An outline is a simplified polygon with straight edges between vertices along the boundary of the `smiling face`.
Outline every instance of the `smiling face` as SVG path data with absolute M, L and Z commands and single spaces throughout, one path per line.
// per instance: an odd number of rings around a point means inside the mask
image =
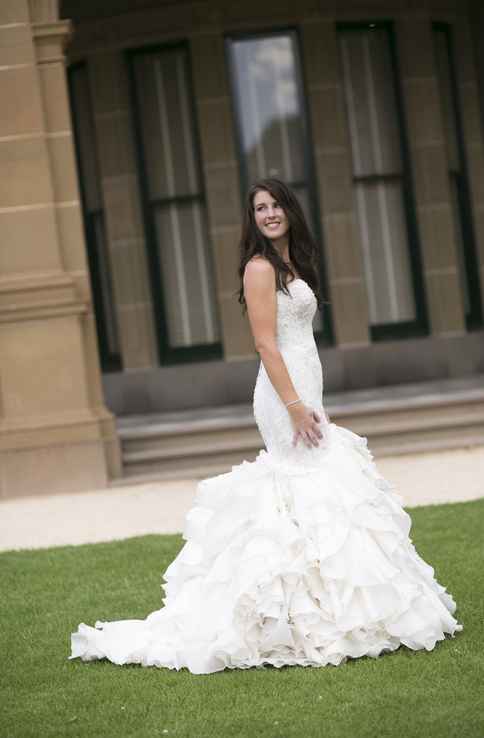
M 253 201 L 254 215 L 256 224 L 263 235 L 272 240 L 276 241 L 286 236 L 289 230 L 289 222 L 285 213 L 281 206 L 267 190 L 258 190 L 255 195 Z

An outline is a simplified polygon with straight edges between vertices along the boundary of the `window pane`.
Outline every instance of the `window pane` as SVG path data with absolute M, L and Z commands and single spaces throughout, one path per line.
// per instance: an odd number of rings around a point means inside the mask
M 195 123 L 189 78 L 188 56 L 185 47 L 157 51 L 137 52 L 133 59 L 142 147 L 147 180 L 148 204 L 156 241 L 150 247 L 156 249 L 161 271 L 155 278 L 155 284 L 161 283 L 164 300 L 165 340 L 170 348 L 177 348 L 218 343 L 220 337 L 210 239 L 199 169 Z
M 189 194 L 197 194 L 200 190 L 200 185 L 197 166 L 193 125 L 187 79 L 187 60 L 185 51 L 178 49 L 158 53 L 140 54 L 135 60 L 135 72 L 138 95 L 142 113 L 140 117 L 144 140 L 149 148 L 149 154 L 146 158 L 146 168 L 150 198 L 154 199 Z
M 416 308 L 414 296 L 403 188 L 403 162 L 401 148 L 401 134 L 388 31 L 383 28 L 371 30 L 362 29 L 340 30 L 340 45 L 347 113 L 349 126 L 358 217 L 369 306 L 370 325 L 391 324 L 416 320 Z
M 345 93 L 353 156 L 354 174 L 358 176 L 366 175 L 396 173 L 402 170 L 397 110 L 392 73 L 392 63 L 386 30 L 370 31 L 341 31 L 340 38 L 345 87 Z
M 204 236 L 206 229 L 203 210 L 199 203 L 178 204 L 174 203 L 156 207 L 155 214 L 158 243 L 167 245 L 160 250 L 161 277 L 165 299 L 165 305 L 170 346 L 175 347 L 215 343 L 219 338 L 218 324 L 214 303 L 215 288 L 209 263 L 208 242 Z
M 368 294 L 370 321 L 372 325 L 414 320 L 416 316 L 412 289 L 410 264 L 408 254 L 408 243 L 405 216 L 403 210 L 401 184 L 396 182 L 388 183 L 373 183 L 361 182 L 356 184 L 357 205 Z
M 232 41 L 232 48 L 242 143 L 250 182 L 265 176 L 276 176 L 289 183 L 304 180 L 305 176 L 303 141 L 304 137 L 303 121 L 296 73 L 294 41 L 290 35 L 281 35 Z

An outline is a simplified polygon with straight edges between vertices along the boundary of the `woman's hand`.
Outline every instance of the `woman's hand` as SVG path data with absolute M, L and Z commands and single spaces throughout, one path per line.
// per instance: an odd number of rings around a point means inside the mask
M 298 403 L 289 407 L 288 409 L 293 425 L 295 431 L 293 439 L 293 446 L 296 446 L 300 437 L 309 449 L 311 446 L 318 447 L 319 441 L 323 436 L 318 424 L 321 422 L 321 417 L 316 411 L 312 410 L 302 403 Z

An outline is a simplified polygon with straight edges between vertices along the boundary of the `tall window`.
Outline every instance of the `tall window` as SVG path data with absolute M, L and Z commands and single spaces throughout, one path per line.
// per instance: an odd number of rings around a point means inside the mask
M 69 67 L 68 72 L 69 90 L 81 192 L 84 224 L 91 281 L 95 311 L 100 358 L 103 371 L 113 371 L 121 368 L 120 346 L 111 278 L 111 268 L 105 228 L 103 201 L 100 186 L 101 181 L 96 153 L 96 141 L 87 65 L 82 62 Z
M 296 34 L 292 31 L 285 31 L 229 38 L 228 45 L 235 112 L 236 116 L 243 194 L 252 182 L 261 177 L 277 177 L 287 183 L 297 194 L 316 239 L 321 242 L 321 235 L 318 224 L 314 180 L 311 167 L 309 134 Z M 330 334 L 329 313 L 325 310 L 324 333 Z M 317 315 L 314 328 L 319 331 L 322 327 L 321 317 Z
M 160 48 L 133 51 L 129 54 L 144 206 L 156 316 L 158 327 L 161 361 L 174 362 L 220 355 L 220 334 L 205 199 L 199 162 L 199 149 L 187 46 L 178 44 Z
M 416 250 L 411 248 L 415 235 L 413 208 L 411 204 L 405 154 L 404 135 L 395 65 L 392 30 L 387 23 L 366 24 L 338 24 L 339 38 L 346 104 L 352 151 L 353 175 L 368 297 L 370 322 L 372 338 L 394 337 L 419 329 L 420 272 Z
M 433 25 L 434 46 L 447 152 L 448 170 L 455 224 L 459 275 L 464 304 L 467 326 L 479 325 L 482 321 L 477 261 L 468 184 L 466 172 L 461 119 L 455 76 L 450 28 L 447 24 L 437 23 Z

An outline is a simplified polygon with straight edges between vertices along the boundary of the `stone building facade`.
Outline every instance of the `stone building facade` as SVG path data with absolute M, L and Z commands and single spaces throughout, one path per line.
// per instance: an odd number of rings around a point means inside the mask
M 423 8 L 408 0 L 303 0 L 296 2 L 123 0 L 63 0 L 3 0 L 0 10 L 0 90 L 4 103 L 0 117 L 0 334 L 1 490 L 91 489 L 122 473 L 115 416 L 248 402 L 258 364 L 247 322 L 236 299 L 238 247 L 244 192 L 256 176 L 278 175 L 295 187 L 321 248 L 321 276 L 326 303 L 315 324 L 323 363 L 326 392 L 484 373 L 484 194 L 483 117 L 484 63 L 482 45 L 484 18 L 477 2 L 429 0 Z

